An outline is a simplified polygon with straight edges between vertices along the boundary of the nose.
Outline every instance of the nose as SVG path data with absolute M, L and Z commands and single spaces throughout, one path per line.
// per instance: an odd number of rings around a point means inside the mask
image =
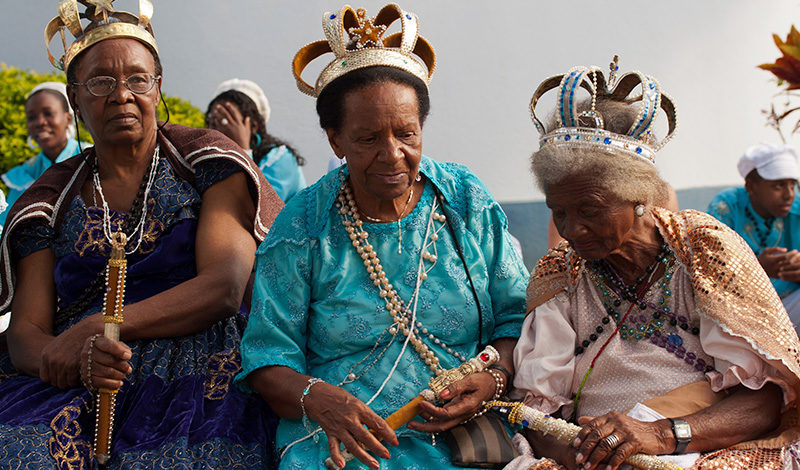
M 787 201 L 793 201 L 795 196 L 795 186 L 794 184 L 790 184 L 786 186 L 786 189 L 784 193 L 784 199 Z
M 108 98 L 114 102 L 124 103 L 131 100 L 134 98 L 133 93 L 127 86 L 127 83 L 124 79 L 118 78 L 116 82 L 115 86 Z
M 32 124 L 38 127 L 38 126 L 42 126 L 46 124 L 46 119 L 44 115 L 44 113 L 38 113 L 33 117 L 32 121 Z
M 384 147 L 381 151 L 379 157 L 389 161 L 393 161 L 402 160 L 404 157 L 404 153 L 400 142 L 395 136 L 391 135 L 385 139 Z
M 572 241 L 585 234 L 587 230 L 584 224 L 576 217 L 565 216 L 560 227 L 557 226 L 561 235 L 568 241 Z

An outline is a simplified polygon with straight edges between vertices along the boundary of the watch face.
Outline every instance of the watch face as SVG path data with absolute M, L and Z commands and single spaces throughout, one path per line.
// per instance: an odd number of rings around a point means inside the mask
M 676 439 L 682 440 L 687 439 L 691 439 L 691 430 L 689 424 L 684 422 L 685 423 L 675 423 L 674 428 L 674 432 Z

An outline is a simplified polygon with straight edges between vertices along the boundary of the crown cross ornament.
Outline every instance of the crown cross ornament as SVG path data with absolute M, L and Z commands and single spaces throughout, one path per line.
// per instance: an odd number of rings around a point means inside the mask
M 114 0 L 60 0 L 58 4 L 58 16 L 49 22 L 44 31 L 45 43 L 49 60 L 54 67 L 65 72 L 74 58 L 91 46 L 103 40 L 117 37 L 137 39 L 157 53 L 158 51 L 150 22 L 153 12 L 153 6 L 150 0 L 138 0 L 139 16 L 123 11 L 115 11 L 113 5 Z M 51 53 L 50 45 L 55 35 L 59 33 L 65 53 L 58 59 Z M 67 43 L 66 30 L 76 39 L 71 45 Z M 79 3 L 85 7 L 83 14 L 79 12 Z M 84 27 L 80 21 L 87 20 L 88 24 Z
M 435 67 L 435 54 L 430 44 L 422 37 L 418 35 L 419 29 L 418 19 L 415 14 L 402 10 L 397 4 L 390 4 L 383 7 L 374 18 L 368 17 L 364 9 L 353 10 L 351 6 L 345 6 L 338 12 L 326 12 L 323 17 L 323 29 L 327 39 L 310 43 L 298 51 L 294 58 L 292 66 L 298 88 L 304 93 L 317 97 L 326 86 L 337 78 L 351 71 L 371 66 L 389 66 L 404 70 L 419 78 L 428 86 Z M 322 71 L 313 86 L 306 82 L 301 76 L 306 67 L 313 61 L 328 53 L 333 53 L 335 57 Z M 401 31 L 384 37 L 384 33 L 395 21 L 400 21 Z
M 677 116 L 673 100 L 664 92 L 656 79 L 637 71 L 629 72 L 617 78 L 618 60 L 616 55 L 609 67 L 609 79 L 607 83 L 601 68 L 594 66 L 588 67 L 580 66 L 574 67 L 564 74 L 551 77 L 541 83 L 532 97 L 530 108 L 533 122 L 540 134 L 540 147 L 551 145 L 598 149 L 609 152 L 621 152 L 654 164 L 656 154 L 673 136 L 677 126 Z M 615 101 L 638 103 L 639 111 L 634 122 L 625 134 L 619 134 L 606 130 L 603 115 L 595 109 L 598 96 Z M 536 114 L 535 109 L 539 100 L 544 94 L 553 89 L 557 89 L 557 127 L 548 132 Z M 656 145 L 651 145 L 651 134 L 659 110 L 664 110 L 668 123 L 668 134 Z M 578 96 L 582 88 L 592 97 L 589 111 L 577 112 Z M 630 97 L 638 88 L 641 94 Z

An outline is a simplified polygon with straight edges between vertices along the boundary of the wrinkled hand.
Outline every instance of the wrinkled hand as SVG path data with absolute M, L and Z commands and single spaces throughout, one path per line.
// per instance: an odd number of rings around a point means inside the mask
M 55 337 L 49 344 L 42 349 L 39 374 L 41 380 L 61 389 L 66 389 L 80 386 L 80 380 L 81 350 L 85 342 L 93 332 L 89 327 L 89 318 L 86 318 Z
M 388 450 L 379 442 L 378 437 L 394 445 L 399 445 L 394 431 L 374 412 L 364 403 L 340 387 L 321 382 L 312 387 L 304 400 L 304 405 L 308 418 L 316 422 L 327 435 L 331 459 L 341 467 L 345 465 L 340 449 L 340 443 L 343 443 L 348 451 L 365 464 L 376 469 L 380 468 L 377 460 L 367 453 L 367 449 L 385 460 L 391 458 Z M 368 431 L 365 426 L 377 434 L 375 435 Z
M 244 116 L 236 105 L 230 102 L 223 101 L 215 104 L 208 116 L 208 124 L 209 128 L 220 131 L 235 142 L 241 147 L 246 150 L 250 149 L 250 140 L 252 132 L 252 124 L 249 116 Z
M 80 370 L 85 382 L 97 389 L 101 388 L 116 390 L 120 388 L 126 375 L 133 370 L 127 361 L 132 357 L 131 348 L 119 341 L 115 341 L 99 335 L 92 345 L 91 337 L 86 340 L 80 354 L 81 363 Z M 88 368 L 91 348 L 91 377 Z
M 786 252 L 784 256 L 783 261 L 778 270 L 777 277 L 782 280 L 792 282 L 800 282 L 800 252 L 793 250 L 792 251 Z
M 671 427 L 666 419 L 654 422 L 642 422 L 626 416 L 618 412 L 611 412 L 599 417 L 580 417 L 577 422 L 583 427 L 572 445 L 577 448 L 576 464 L 583 464 L 583 469 L 595 469 L 602 463 L 601 468 L 617 469 L 626 458 L 636 453 L 643 453 L 656 455 L 670 452 L 674 447 L 674 440 L 672 436 Z M 618 436 L 618 444 L 612 448 L 605 439 L 612 435 Z
M 427 422 L 412 421 L 407 424 L 408 428 L 424 432 L 438 432 L 447 430 L 469 419 L 482 408 L 483 403 L 492 399 L 496 388 L 496 384 L 492 375 L 487 372 L 481 372 L 467 377 L 449 386 L 439 395 L 444 399 L 449 400 L 444 406 L 438 407 L 431 403 L 424 401 L 419 404 L 422 409 L 421 415 Z
M 759 262 L 769 277 L 778 279 L 780 267 L 785 263 L 787 251 L 786 248 L 778 247 L 766 247 L 757 258 Z

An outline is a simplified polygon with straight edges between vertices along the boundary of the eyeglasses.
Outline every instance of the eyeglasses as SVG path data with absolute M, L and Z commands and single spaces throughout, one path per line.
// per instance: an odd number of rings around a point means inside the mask
M 135 73 L 126 78 L 118 79 L 108 76 L 99 76 L 91 78 L 84 83 L 72 83 L 73 86 L 86 86 L 88 91 L 93 95 L 99 97 L 104 97 L 109 95 L 116 89 L 118 82 L 122 82 L 132 92 L 136 94 L 143 94 L 149 92 L 153 87 L 161 78 L 149 73 Z

